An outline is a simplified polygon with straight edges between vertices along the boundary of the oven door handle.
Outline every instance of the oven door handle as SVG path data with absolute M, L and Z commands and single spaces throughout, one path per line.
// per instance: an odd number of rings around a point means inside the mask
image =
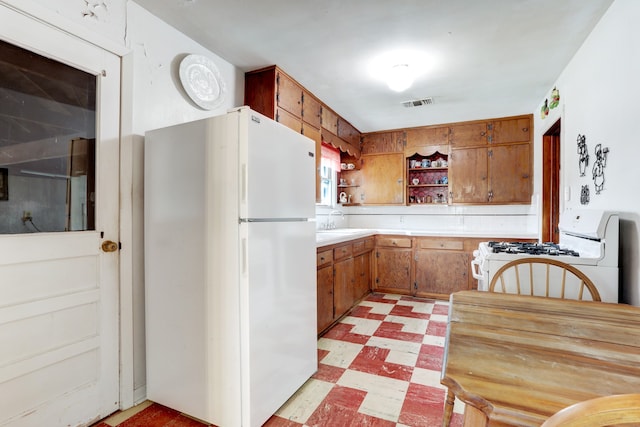
M 471 261 L 471 265 L 472 275 L 475 279 L 480 280 L 484 279 L 484 276 L 482 275 L 481 268 L 481 262 L 482 261 L 477 258 L 476 258 Z

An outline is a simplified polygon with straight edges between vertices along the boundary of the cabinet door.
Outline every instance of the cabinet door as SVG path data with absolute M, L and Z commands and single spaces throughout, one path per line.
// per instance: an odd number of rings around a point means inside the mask
M 390 153 L 393 152 L 403 152 L 406 141 L 406 135 L 404 131 L 392 131 L 388 132 L 381 132 L 363 135 L 362 138 L 361 150 L 362 154 Z
M 494 122 L 491 142 L 495 144 L 500 143 L 529 142 L 531 141 L 531 117 L 522 117 L 520 118 L 516 118 L 500 120 Z
M 302 131 L 302 123 L 300 118 L 296 117 L 282 108 L 277 108 L 276 111 L 275 121 L 276 121 L 295 131 L 299 133 Z
M 376 251 L 375 265 L 376 279 L 373 285 L 376 290 L 390 291 L 391 292 L 396 291 L 406 294 L 410 292 L 410 281 L 412 249 L 378 248 Z
M 354 274 L 354 258 L 347 258 L 334 264 L 334 318 L 338 318 L 348 311 L 354 305 L 354 287 L 355 283 Z
M 453 147 L 478 146 L 486 145 L 488 141 L 488 122 L 473 122 L 475 123 L 456 124 L 451 126 L 450 131 L 450 145 Z
M 430 155 L 437 151 L 444 153 L 449 143 L 449 127 L 424 127 L 422 128 L 414 128 L 406 130 L 406 139 L 405 154 L 408 156 L 415 154 L 426 156 Z
M 278 72 L 277 83 L 277 106 L 284 109 L 298 118 L 302 118 L 302 88 L 294 81 L 282 72 Z
M 488 203 L 488 175 L 487 148 L 480 148 L 454 149 L 449 158 L 449 189 L 451 193 L 451 203 Z
M 330 264 L 317 270 L 317 315 L 318 333 L 320 333 L 332 324 L 334 317 L 333 284 L 334 286 L 333 265 Z
M 404 199 L 403 188 L 403 183 L 404 153 L 386 153 L 380 154 L 363 155 L 361 158 L 362 162 L 361 177 L 362 193 L 364 197 L 363 204 L 402 204 Z
M 321 127 L 328 131 L 334 135 L 338 136 L 338 117 L 333 111 L 326 107 L 322 107 L 321 115 L 322 121 Z
M 370 292 L 371 283 L 371 274 L 370 270 L 371 266 L 371 251 L 357 256 L 354 259 L 354 272 L 355 276 L 354 295 L 354 300 L 357 301 L 364 297 Z
M 415 255 L 416 267 L 416 273 L 414 287 L 414 291 L 417 296 L 425 296 L 448 295 L 453 292 L 461 290 L 465 290 L 469 288 L 468 272 L 470 263 L 469 255 L 463 252 L 451 251 L 429 250 L 417 250 Z
M 302 111 L 302 115 L 303 121 L 314 127 L 319 130 L 321 125 L 321 103 L 309 93 L 303 91 Z
M 339 137 L 355 147 L 359 148 L 360 144 L 360 133 L 349 123 L 342 118 L 338 118 L 338 137 Z
M 532 191 L 531 166 L 531 147 L 530 143 L 499 146 L 495 146 L 491 148 L 491 154 L 489 158 L 490 182 L 490 201 L 493 203 L 530 203 Z

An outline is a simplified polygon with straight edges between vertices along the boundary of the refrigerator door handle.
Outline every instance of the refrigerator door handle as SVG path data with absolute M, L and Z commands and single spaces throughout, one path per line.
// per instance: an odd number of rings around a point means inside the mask
M 247 188 L 248 184 L 247 169 L 247 163 L 242 163 L 241 166 L 241 203 L 242 205 L 246 204 L 247 198 Z
M 242 238 L 241 241 L 241 272 L 243 276 L 247 275 L 247 240 L 246 238 Z

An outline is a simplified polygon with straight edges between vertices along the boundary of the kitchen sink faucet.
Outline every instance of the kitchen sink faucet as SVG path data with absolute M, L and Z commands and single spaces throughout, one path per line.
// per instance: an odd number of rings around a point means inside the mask
M 339 214 L 344 219 L 344 215 L 342 211 L 338 210 L 334 210 L 332 211 L 331 211 L 328 217 L 327 221 L 325 225 L 326 229 L 335 229 L 336 225 L 334 221 L 332 220 L 332 216 L 335 214 Z

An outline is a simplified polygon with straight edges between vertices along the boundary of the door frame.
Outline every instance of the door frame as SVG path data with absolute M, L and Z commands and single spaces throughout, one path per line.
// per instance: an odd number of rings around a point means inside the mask
M 559 234 L 558 225 L 560 213 L 560 170 L 561 164 L 560 160 L 561 150 L 561 119 L 559 119 L 543 134 L 542 155 L 542 218 L 541 241 L 558 243 L 559 239 Z

